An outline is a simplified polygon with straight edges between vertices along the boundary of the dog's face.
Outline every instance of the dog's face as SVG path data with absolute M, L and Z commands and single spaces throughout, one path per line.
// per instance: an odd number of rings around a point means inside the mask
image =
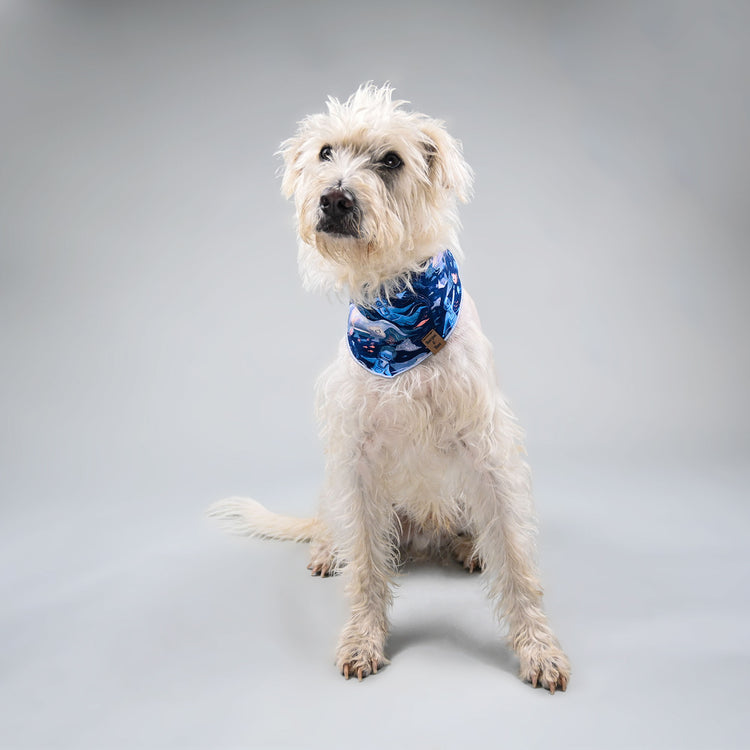
M 327 113 L 310 116 L 301 122 L 296 135 L 281 145 L 285 163 L 282 188 L 285 195 L 295 197 L 300 245 L 300 265 L 303 277 L 310 286 L 344 286 L 353 297 L 366 296 L 391 279 L 415 269 L 425 260 L 448 245 L 457 250 L 455 232 L 458 223 L 455 208 L 456 199 L 467 201 L 471 187 L 471 171 L 461 155 L 460 145 L 445 130 L 440 122 L 402 109 L 404 102 L 392 101 L 390 87 L 363 86 L 344 103 L 330 98 Z

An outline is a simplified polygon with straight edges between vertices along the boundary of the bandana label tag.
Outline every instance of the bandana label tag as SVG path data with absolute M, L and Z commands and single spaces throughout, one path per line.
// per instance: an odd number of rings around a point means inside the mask
M 446 345 L 446 341 L 437 331 L 433 329 L 422 339 L 422 343 L 434 354 L 441 350 Z

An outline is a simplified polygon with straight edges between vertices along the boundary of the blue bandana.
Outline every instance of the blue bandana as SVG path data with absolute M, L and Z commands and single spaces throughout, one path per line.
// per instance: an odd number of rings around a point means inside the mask
M 388 300 L 379 297 L 370 308 L 351 303 L 348 322 L 348 341 L 351 352 L 357 362 L 375 374 L 385 377 L 393 377 L 415 366 L 443 347 L 454 328 L 460 308 L 462 292 L 456 261 L 450 250 L 446 250 L 427 262 L 423 270 L 411 278 L 411 288 L 393 293 Z

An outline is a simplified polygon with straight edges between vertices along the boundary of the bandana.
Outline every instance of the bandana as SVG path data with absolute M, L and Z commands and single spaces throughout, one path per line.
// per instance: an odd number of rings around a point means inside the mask
M 348 343 L 352 354 L 357 362 L 375 374 L 390 378 L 410 369 L 441 349 L 454 328 L 460 308 L 462 292 L 456 261 L 450 250 L 445 250 L 428 261 L 422 271 L 412 277 L 410 287 L 393 293 L 389 299 L 378 298 L 370 308 L 351 303 L 348 321 Z

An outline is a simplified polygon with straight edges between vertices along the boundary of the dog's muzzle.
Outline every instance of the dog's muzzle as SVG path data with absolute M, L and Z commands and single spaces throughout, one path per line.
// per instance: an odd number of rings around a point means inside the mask
M 315 230 L 337 236 L 359 237 L 359 209 L 354 195 L 347 190 L 339 188 L 329 188 L 322 193 L 319 203 L 319 220 Z

